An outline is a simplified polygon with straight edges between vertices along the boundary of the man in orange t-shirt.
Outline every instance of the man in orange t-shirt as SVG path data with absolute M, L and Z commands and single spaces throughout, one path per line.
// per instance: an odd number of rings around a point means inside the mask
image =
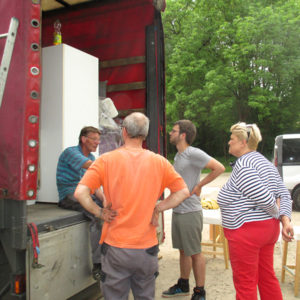
M 100 156 L 87 171 L 75 191 L 75 196 L 84 208 L 96 216 L 104 220 L 101 239 L 102 248 L 101 252 L 102 272 L 101 287 L 105 299 L 127 299 L 130 287 L 135 298 L 153 300 L 155 296 L 155 279 L 158 273 L 158 262 L 157 258 L 158 246 L 155 227 L 158 223 L 159 212 L 175 207 L 190 195 L 186 185 L 183 180 L 173 167 L 164 157 L 142 148 L 143 142 L 148 134 L 149 120 L 143 113 L 132 113 L 124 119 L 122 133 L 124 140 L 124 146 Z M 106 200 L 105 208 L 99 208 L 92 200 L 90 194 L 102 185 Z M 165 188 L 170 188 L 171 195 L 156 205 Z

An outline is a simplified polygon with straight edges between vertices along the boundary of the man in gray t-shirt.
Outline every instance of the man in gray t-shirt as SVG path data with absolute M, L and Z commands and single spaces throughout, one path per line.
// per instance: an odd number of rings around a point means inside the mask
M 201 251 L 201 246 L 203 222 L 202 209 L 199 197 L 203 186 L 209 183 L 226 170 L 223 165 L 200 149 L 191 146 L 196 136 L 196 128 L 192 122 L 188 120 L 180 120 L 175 123 L 170 134 L 170 142 L 175 145 L 178 151 L 174 159 L 174 168 L 183 178 L 190 192 L 190 196 L 186 199 L 178 206 L 173 208 L 172 223 L 172 238 L 173 248 L 179 249 L 180 257 L 180 277 L 175 285 L 162 293 L 162 297 L 170 297 L 184 295 L 189 295 L 189 277 L 192 267 L 194 275 L 196 286 L 193 291 L 192 300 L 205 300 L 205 291 L 204 287 L 205 279 L 205 259 Z M 204 179 L 200 180 L 201 170 L 205 168 L 212 170 Z

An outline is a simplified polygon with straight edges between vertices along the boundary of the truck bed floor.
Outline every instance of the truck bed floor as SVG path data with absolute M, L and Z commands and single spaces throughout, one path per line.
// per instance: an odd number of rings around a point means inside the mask
M 62 228 L 83 222 L 88 220 L 83 214 L 83 213 L 71 210 L 63 209 L 58 207 L 56 203 L 38 203 L 31 205 L 27 206 L 27 224 L 32 222 L 36 224 L 39 232 L 45 231 L 49 231 Z

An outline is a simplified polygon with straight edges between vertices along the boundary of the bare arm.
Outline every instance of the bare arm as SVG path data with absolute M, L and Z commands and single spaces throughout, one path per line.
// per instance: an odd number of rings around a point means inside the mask
M 290 242 L 294 237 L 294 232 L 293 227 L 288 216 L 281 216 L 282 228 L 282 237 L 285 241 Z
M 82 166 L 82 168 L 87 169 L 88 169 L 93 162 L 92 160 L 89 160 L 85 162 Z
M 183 189 L 178 191 L 170 194 L 169 196 L 159 203 L 158 203 L 154 209 L 151 222 L 153 226 L 158 226 L 158 221 L 159 213 L 161 212 L 177 206 L 184 200 L 188 197 L 190 196 L 189 190 L 186 188 Z
M 102 190 L 101 188 L 100 188 L 96 190 L 95 193 L 95 194 L 99 200 L 100 199 L 102 202 L 104 207 L 106 207 L 107 203 L 105 195 Z
M 82 184 L 78 184 L 74 194 L 75 197 L 82 206 L 88 211 L 96 217 L 97 217 L 107 222 L 111 222 L 115 217 L 118 213 L 116 211 L 111 209 L 111 204 L 107 206 L 104 208 L 100 208 L 93 200 L 90 195 L 90 189 L 86 186 Z
M 211 172 L 196 185 L 192 191 L 191 194 L 195 194 L 198 196 L 200 196 L 201 192 L 203 186 L 209 183 L 225 171 L 225 167 L 220 162 L 213 158 L 208 162 L 208 163 L 205 168 L 207 168 L 211 170 Z

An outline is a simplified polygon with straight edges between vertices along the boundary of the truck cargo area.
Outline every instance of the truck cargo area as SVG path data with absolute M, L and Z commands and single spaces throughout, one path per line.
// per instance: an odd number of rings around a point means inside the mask
M 34 222 L 37 226 L 39 233 L 43 232 L 47 232 L 59 229 L 84 222 L 88 220 L 81 212 L 70 210 L 63 209 L 58 207 L 56 203 L 35 203 L 35 204 L 27 206 L 27 222 L 29 223 Z

